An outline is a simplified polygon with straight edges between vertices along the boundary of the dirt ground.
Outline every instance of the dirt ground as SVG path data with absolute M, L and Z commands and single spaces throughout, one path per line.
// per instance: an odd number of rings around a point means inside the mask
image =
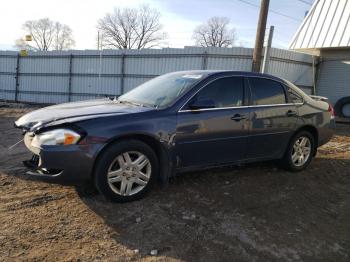
M 7 147 L 21 139 L 21 131 L 13 128 L 13 121 L 23 113 L 34 109 L 22 106 L 10 107 L 2 102 L 0 111 L 0 261 L 52 261 L 56 260 L 73 261 L 136 261 L 140 260 L 147 261 L 350 261 L 350 125 L 339 125 L 336 135 L 331 142 L 319 149 L 317 156 L 307 170 L 299 173 L 290 173 L 279 169 L 272 163 L 261 163 L 210 171 L 184 174 L 172 180 L 167 189 L 156 188 L 142 201 L 124 204 L 113 204 L 106 201 L 89 185 L 72 186 L 46 183 L 28 178 L 20 162 L 30 156 L 22 143 L 10 152 Z M 157 250 L 157 256 L 150 255 L 151 250 Z

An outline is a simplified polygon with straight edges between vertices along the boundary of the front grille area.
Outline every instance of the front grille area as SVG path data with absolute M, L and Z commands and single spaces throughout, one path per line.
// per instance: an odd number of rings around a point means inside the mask
M 39 166 L 40 157 L 39 156 L 34 154 L 30 160 L 27 160 L 23 161 L 23 164 L 30 169 L 37 169 Z
M 40 167 L 41 163 L 40 162 L 40 156 L 34 154 L 30 160 L 23 161 L 23 163 L 26 167 L 35 172 L 39 175 L 39 174 L 44 175 L 49 175 L 54 176 L 59 174 L 64 170 L 58 169 L 49 169 Z

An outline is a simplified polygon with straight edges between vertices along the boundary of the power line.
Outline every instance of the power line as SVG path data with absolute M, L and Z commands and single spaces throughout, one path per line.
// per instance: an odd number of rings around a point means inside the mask
M 272 13 L 279 14 L 277 15 L 283 16 L 287 18 L 291 19 L 295 21 L 301 22 L 303 20 L 299 19 L 298 19 L 294 17 L 287 15 L 284 14 L 277 11 L 271 10 L 270 8 L 270 12 Z
M 285 17 L 298 22 L 301 22 L 302 20 L 282 13 L 271 9 L 269 11 L 272 13 Z M 258 5 L 245 0 L 236 0 L 242 2 L 251 6 L 258 8 L 260 8 L 260 6 Z
M 248 1 L 242 0 L 236 0 L 242 2 L 255 7 L 260 8 L 260 6 L 255 4 Z
M 313 4 L 304 0 L 298 0 L 298 1 L 311 6 Z

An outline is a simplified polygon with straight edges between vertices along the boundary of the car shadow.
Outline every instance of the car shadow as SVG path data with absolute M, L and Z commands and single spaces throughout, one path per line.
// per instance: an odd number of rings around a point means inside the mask
M 229 261 L 236 260 L 243 261 L 266 260 L 308 260 L 316 256 L 326 261 L 343 261 L 350 256 L 350 223 L 350 159 L 331 158 L 329 152 L 345 154 L 344 148 L 324 149 L 306 170 L 299 173 L 291 173 L 278 168 L 273 162 L 257 163 L 183 174 L 171 179 L 169 186 L 165 188 L 156 187 L 143 200 L 122 204 L 117 204 L 106 201 L 94 188 L 92 184 L 58 183 L 64 185 L 74 185 L 81 201 L 92 211 L 103 220 L 110 229 L 110 236 L 114 241 L 130 250 L 139 250 L 136 258 L 145 258 L 156 248 L 161 259 L 171 258 L 189 261 Z M 18 160 L 28 158 L 28 152 L 20 146 L 10 154 L 4 154 L 1 163 L 1 173 L 24 180 L 43 181 L 41 179 L 24 175 L 25 169 L 19 166 Z
M 167 188 L 156 188 L 142 200 L 123 204 L 117 204 L 106 201 L 91 185 L 76 188 L 81 200 L 113 230 L 112 236 L 116 241 L 132 250 L 139 250 L 141 257 L 148 256 L 151 250 L 156 249 L 160 256 L 190 261 L 229 261 L 233 259 L 242 261 L 288 259 L 307 259 L 316 255 L 323 259 L 344 259 L 348 254 L 336 252 L 330 248 L 332 240 L 343 240 L 342 244 L 349 247 L 350 235 L 346 233 L 350 228 L 347 222 L 343 218 L 346 214 L 342 206 L 346 205 L 350 208 L 350 178 L 349 173 L 350 159 L 316 158 L 307 170 L 297 173 L 287 172 L 276 167 L 272 162 L 251 164 L 241 167 L 232 167 L 198 172 L 186 173 L 172 179 Z
M 327 148 L 327 157 L 317 157 L 305 171 L 298 173 L 287 172 L 278 168 L 272 162 L 251 164 L 243 167 L 232 167 L 200 172 L 185 173 L 171 180 L 167 188 L 156 187 L 148 196 L 139 201 L 122 204 L 116 204 L 106 201 L 94 188 L 91 184 L 75 185 L 79 198 L 86 206 L 104 221 L 111 230 L 110 235 L 115 241 L 131 250 L 139 250 L 139 256 L 143 258 L 149 255 L 151 250 L 156 249 L 162 258 L 171 258 L 189 261 L 279 261 L 302 260 L 348 261 L 350 246 L 350 159 L 331 158 L 332 154 Z M 7 148 L 21 139 L 20 130 L 11 128 L 14 119 L 2 117 L 0 121 L 3 127 L 2 134 L 4 138 L 1 142 L 0 166 L 1 173 L 25 180 L 43 180 L 24 175 L 25 169 L 20 167 L 20 158 L 26 159 L 30 155 L 22 144 L 8 154 Z M 343 136 L 348 135 L 348 126 L 344 127 L 337 134 Z

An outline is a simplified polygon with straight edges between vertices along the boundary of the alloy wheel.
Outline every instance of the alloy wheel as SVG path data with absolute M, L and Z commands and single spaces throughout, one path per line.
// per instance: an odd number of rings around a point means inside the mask
M 309 159 L 311 154 L 312 148 L 311 149 L 312 146 L 311 142 L 309 138 L 305 136 L 301 136 L 294 143 L 291 157 L 293 164 L 298 167 L 303 166 Z
M 146 187 L 150 179 L 152 170 L 151 163 L 149 159 L 143 154 L 139 152 L 135 151 L 128 151 L 130 152 L 125 152 L 117 156 L 112 162 L 108 169 L 107 177 L 108 183 L 111 189 L 117 194 L 123 196 L 131 196 L 136 194 Z

